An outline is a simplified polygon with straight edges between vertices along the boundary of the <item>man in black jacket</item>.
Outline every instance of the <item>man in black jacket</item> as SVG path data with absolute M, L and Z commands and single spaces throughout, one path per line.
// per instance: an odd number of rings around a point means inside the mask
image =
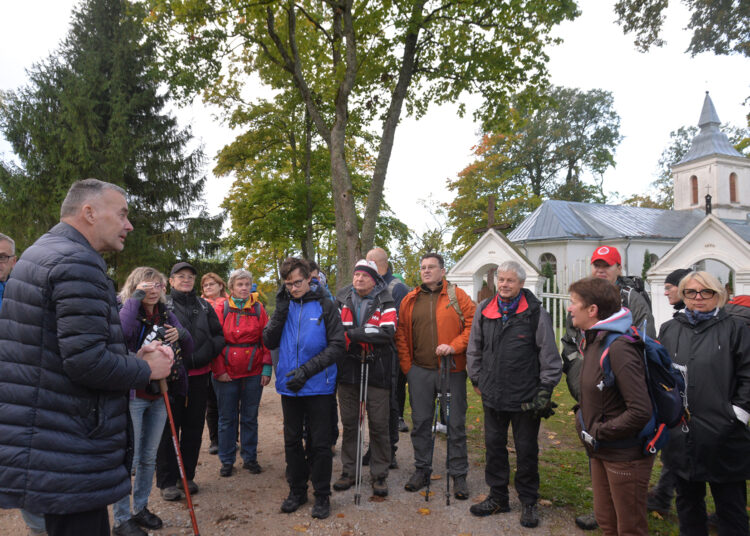
M 173 395 L 172 411 L 176 428 L 180 438 L 180 447 L 190 495 L 197 493 L 199 488 L 194 480 L 202 439 L 210 374 L 210 362 L 220 353 L 224 346 L 223 328 L 212 306 L 194 293 L 197 270 L 187 262 L 178 262 L 171 268 L 169 281 L 171 289 L 169 304 L 182 326 L 190 332 L 194 342 L 194 350 L 191 355 L 182 357 L 189 373 L 187 395 Z M 181 479 L 169 426 L 165 428 L 157 454 L 156 481 L 164 499 L 171 502 L 182 497 L 177 485 Z
M 337 360 L 338 374 L 337 373 L 339 403 L 344 430 L 341 451 L 343 470 L 342 476 L 333 485 L 334 489 L 340 491 L 350 488 L 354 483 L 356 461 L 358 416 L 363 352 L 368 363 L 367 386 L 367 412 L 371 452 L 370 467 L 373 493 L 377 496 L 386 496 L 388 492 L 386 480 L 392 456 L 389 436 L 390 402 L 395 356 L 393 341 L 396 328 L 397 316 L 393 299 L 373 262 L 360 259 L 354 268 L 352 285 L 345 287 L 336 296 L 347 337 L 346 353 Z
M 5 409 L 0 414 L 0 508 L 23 508 L 44 514 L 48 533 L 52 536 L 64 534 L 109 535 L 108 506 L 130 492 L 130 476 L 126 464 L 127 393 L 130 388 L 145 388 L 149 381 L 167 377 L 173 362 L 172 351 L 156 342 L 143 346 L 137 356 L 128 354 L 120 324 L 113 282 L 107 276 L 107 267 L 100 253 L 123 250 L 126 236 L 131 231 L 124 189 L 92 178 L 73 183 L 61 207 L 61 222 L 31 245 L 20 258 L 7 285 L 0 314 L 0 405 Z
M 484 501 L 469 508 L 472 514 L 481 516 L 510 511 L 508 493 L 510 471 L 507 449 L 507 428 L 512 424 L 517 460 L 515 484 L 522 505 L 521 526 L 534 528 L 539 524 L 536 509 L 539 484 L 538 461 L 538 435 L 541 418 L 551 416 L 551 395 L 562 374 L 562 364 L 556 344 L 550 316 L 532 292 L 523 287 L 526 275 L 522 267 L 514 261 L 506 261 L 497 268 L 497 295 L 482 302 L 474 319 L 467 351 L 467 368 L 470 379 L 477 393 L 481 394 L 485 417 L 486 468 L 485 478 L 491 492 Z

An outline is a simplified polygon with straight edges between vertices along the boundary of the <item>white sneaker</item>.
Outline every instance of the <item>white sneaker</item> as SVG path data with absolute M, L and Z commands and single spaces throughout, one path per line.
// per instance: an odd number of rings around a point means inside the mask
M 432 432 L 436 432 L 444 434 L 447 434 L 447 425 L 444 424 L 440 422 L 439 422 L 434 426 L 432 428 Z

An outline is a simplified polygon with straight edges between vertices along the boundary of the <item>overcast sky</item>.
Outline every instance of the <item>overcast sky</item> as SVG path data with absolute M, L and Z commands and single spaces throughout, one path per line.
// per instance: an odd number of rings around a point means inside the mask
M 742 127 L 749 109 L 742 103 L 750 94 L 750 60 L 739 56 L 721 57 L 705 54 L 692 58 L 685 52 L 691 35 L 686 29 L 689 14 L 675 1 L 668 10 L 664 35 L 668 46 L 643 54 L 636 52 L 631 37 L 625 36 L 616 24 L 611 0 L 578 0 L 582 15 L 575 21 L 561 25 L 554 33 L 565 40 L 563 44 L 549 51 L 552 83 L 586 90 L 599 88 L 613 92 L 616 112 L 621 116 L 621 134 L 625 137 L 616 153 L 617 167 L 604 175 L 604 191 L 626 195 L 645 192 L 654 178 L 659 155 L 669 142 L 669 133 L 681 126 L 697 124 L 705 92 L 709 91 L 721 120 Z M 446 178 L 452 178 L 472 161 L 471 149 L 478 139 L 478 127 L 469 117 L 458 118 L 454 106 L 434 107 L 422 120 L 405 119 L 397 130 L 386 186 L 386 198 L 398 217 L 418 231 L 424 230 L 425 214 L 415 207 L 415 201 L 432 193 L 437 200 L 449 201 L 452 195 L 445 188 Z M 14 89 L 26 83 L 25 70 L 51 53 L 67 32 L 73 0 L 0 0 L 3 15 L 0 21 L 0 90 Z M 204 142 L 213 169 L 215 153 L 233 138 L 233 134 L 221 126 L 201 104 L 178 112 L 182 124 L 192 124 L 194 133 Z M 206 193 L 209 207 L 217 209 L 231 183 L 231 178 L 212 178 Z M 10 146 L 0 139 L 0 155 L 9 158 Z

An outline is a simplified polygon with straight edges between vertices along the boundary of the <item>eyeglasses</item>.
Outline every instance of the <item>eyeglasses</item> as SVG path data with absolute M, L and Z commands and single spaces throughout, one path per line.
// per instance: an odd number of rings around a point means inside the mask
M 703 289 L 699 291 L 692 289 L 683 289 L 683 296 L 688 299 L 695 299 L 699 293 L 702 299 L 709 299 L 715 296 L 718 293 L 714 290 L 710 289 Z
M 296 288 L 301 288 L 305 281 L 305 279 L 301 279 L 291 282 L 285 282 L 285 286 L 287 289 Z
M 11 256 L 5 255 L 0 255 L 0 264 L 4 264 L 8 262 L 12 259 L 15 258 L 15 255 L 9 255 Z
M 213 281 L 210 281 L 203 284 L 203 288 L 209 287 L 216 286 L 219 284 Z

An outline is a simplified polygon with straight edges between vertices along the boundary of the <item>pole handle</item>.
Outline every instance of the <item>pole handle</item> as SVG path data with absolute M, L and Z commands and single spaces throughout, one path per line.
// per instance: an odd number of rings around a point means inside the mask
M 159 382 L 160 391 L 163 393 L 167 393 L 168 391 L 167 383 L 166 379 L 160 379 Z

